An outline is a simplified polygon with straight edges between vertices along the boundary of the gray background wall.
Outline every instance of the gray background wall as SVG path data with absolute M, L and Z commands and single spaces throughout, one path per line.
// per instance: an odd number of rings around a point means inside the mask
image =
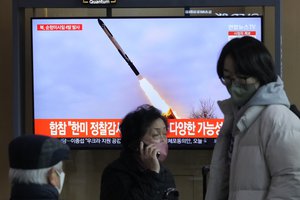
M 9 199 L 10 187 L 8 180 L 8 156 L 7 147 L 9 142 L 12 138 L 13 123 L 12 122 L 12 84 L 13 82 L 12 77 L 13 73 L 12 66 L 12 15 L 11 8 L 12 4 L 11 0 L 1 0 L 0 3 L 0 95 L 0 189 L 0 200 Z M 118 156 L 119 151 L 106 150 L 104 151 L 72 151 L 72 160 L 66 164 L 66 170 L 68 174 L 73 176 L 67 176 L 64 190 L 62 196 L 63 199 L 98 199 L 99 194 L 100 178 L 102 170 L 106 164 Z M 283 35 L 282 39 L 283 47 L 283 79 L 285 83 L 285 87 L 291 102 L 295 103 L 300 107 L 299 83 L 300 68 L 298 63 L 300 63 L 300 39 L 298 38 L 300 34 L 300 29 L 298 20 L 300 8 L 300 1 L 296 0 L 284 0 L 282 3 L 282 31 Z M 202 189 L 198 186 L 202 183 L 201 170 L 201 166 L 210 163 L 211 151 L 191 151 L 193 150 L 183 151 L 177 150 L 171 152 L 166 164 L 176 176 L 176 181 L 182 192 L 182 195 L 191 199 L 201 199 L 201 195 Z

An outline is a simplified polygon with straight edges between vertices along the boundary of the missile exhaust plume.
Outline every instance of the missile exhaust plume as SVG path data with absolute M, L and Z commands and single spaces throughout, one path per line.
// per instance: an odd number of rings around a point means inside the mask
M 168 112 L 169 108 L 168 104 L 163 100 L 159 94 L 149 82 L 144 78 L 140 80 L 140 85 L 143 90 L 150 101 L 152 105 L 158 105 L 158 106 L 161 110 L 164 113 Z
M 128 64 L 137 77 L 140 83 L 140 86 L 144 92 L 151 103 L 153 105 L 162 111 L 163 114 L 170 114 L 170 113 L 175 116 L 173 117 L 179 118 L 177 114 L 170 107 L 159 94 L 149 82 L 144 78 L 142 76 L 132 62 L 118 43 L 109 30 L 101 19 L 98 19 L 98 22 L 101 27 L 111 41 L 117 49 L 118 51 Z

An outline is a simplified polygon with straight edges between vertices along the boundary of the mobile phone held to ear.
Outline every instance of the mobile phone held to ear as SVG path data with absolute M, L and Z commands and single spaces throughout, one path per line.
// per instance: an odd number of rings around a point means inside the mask
M 158 159 L 161 153 L 159 152 L 157 152 L 156 156 Z
M 147 144 L 146 143 L 142 141 L 144 145 L 144 149 L 149 145 Z M 157 158 L 159 158 L 160 154 L 159 150 L 156 155 Z

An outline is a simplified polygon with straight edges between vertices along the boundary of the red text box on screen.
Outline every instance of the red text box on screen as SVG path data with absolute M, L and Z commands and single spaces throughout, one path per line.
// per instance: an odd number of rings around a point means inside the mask
M 121 119 L 35 119 L 35 134 L 42 135 L 59 138 L 121 138 L 121 134 L 119 128 L 120 122 L 121 124 Z M 219 134 L 220 129 L 223 124 L 223 119 L 169 119 L 168 121 L 169 125 L 168 138 L 217 138 Z

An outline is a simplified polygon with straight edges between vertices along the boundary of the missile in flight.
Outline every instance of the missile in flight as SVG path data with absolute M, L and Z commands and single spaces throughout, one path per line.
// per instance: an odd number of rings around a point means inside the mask
M 98 19 L 98 22 L 101 27 L 111 41 L 117 49 L 118 51 L 125 60 L 132 70 L 136 76 L 139 76 L 140 74 L 136 67 L 135 66 L 124 51 L 116 40 L 111 33 L 104 23 L 101 19 Z

